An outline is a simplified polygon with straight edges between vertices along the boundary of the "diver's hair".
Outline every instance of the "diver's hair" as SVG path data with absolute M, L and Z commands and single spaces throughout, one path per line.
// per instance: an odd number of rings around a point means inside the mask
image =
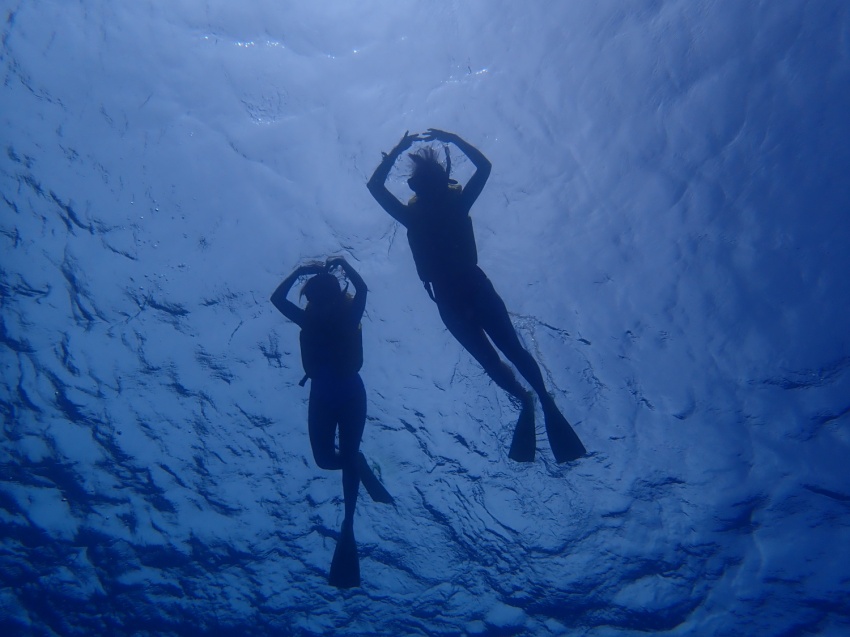
M 319 293 L 336 288 L 339 292 L 339 282 L 337 278 L 328 272 L 322 272 L 312 276 L 305 282 L 300 291 L 300 297 L 306 296 L 309 300 L 315 293 Z
M 353 296 L 347 292 L 348 286 L 343 289 L 340 288 L 339 278 L 328 272 L 324 272 L 312 276 L 302 287 L 300 291 L 300 297 L 306 296 L 308 300 L 305 310 L 309 311 L 315 308 L 311 301 L 311 297 L 316 293 L 321 295 L 323 291 L 335 290 L 339 299 L 345 303 L 349 303 L 353 301 Z
M 448 179 L 451 168 L 451 160 L 449 155 L 448 146 L 445 147 L 446 161 L 446 166 L 441 162 L 439 158 L 438 150 L 432 146 L 426 146 L 421 148 L 415 153 L 408 154 L 412 162 L 412 170 L 410 176 L 415 178 L 420 176 L 427 179 L 436 177 Z

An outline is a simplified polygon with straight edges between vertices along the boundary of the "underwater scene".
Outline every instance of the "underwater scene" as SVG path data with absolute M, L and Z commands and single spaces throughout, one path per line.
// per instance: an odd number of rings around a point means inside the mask
M 551 636 L 842 637 L 850 633 L 850 5 L 842 0 L 702 0 L 424 1 L 4 0 L 0 9 L 0 558 L 0 634 L 7 636 Z

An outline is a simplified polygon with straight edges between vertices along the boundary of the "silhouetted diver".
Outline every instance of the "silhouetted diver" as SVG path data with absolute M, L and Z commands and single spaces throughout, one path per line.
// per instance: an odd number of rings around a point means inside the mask
M 521 345 L 504 303 L 485 274 L 477 265 L 477 250 L 469 211 L 482 191 L 491 171 L 491 163 L 480 151 L 454 133 L 431 128 L 424 134 L 405 134 L 396 146 L 384 157 L 367 184 L 371 193 L 381 206 L 407 229 L 408 240 L 419 276 L 437 306 L 445 326 L 482 366 L 495 383 L 519 400 L 522 406 L 509 454 L 512 459 L 525 462 L 533 461 L 536 448 L 533 395 L 524 388 L 500 357 L 494 345 L 511 361 L 538 395 L 542 405 L 548 437 L 557 463 L 574 460 L 587 454 L 585 448 L 547 391 L 539 367 L 533 358 Z M 437 152 L 430 146 L 409 154 L 414 169 L 407 183 L 415 194 L 405 206 L 386 188 L 385 182 L 397 158 L 417 141 L 435 141 L 455 144 L 471 161 L 477 169 L 464 188 L 450 178 L 451 164 L 447 145 L 445 167 L 439 160 Z
M 366 419 L 366 392 L 359 372 L 363 361 L 362 338 L 360 322 L 365 308 L 367 289 L 363 278 L 341 257 L 333 257 L 324 264 L 316 263 L 299 266 L 281 283 L 271 296 L 271 300 L 277 309 L 301 328 L 300 338 L 302 362 L 306 374 L 301 384 L 309 377 L 311 382 L 308 412 L 308 429 L 314 459 L 320 468 L 328 470 L 343 470 L 344 520 L 330 570 L 329 583 L 342 589 L 360 585 L 360 571 L 353 526 L 356 501 L 361 480 L 374 501 L 392 503 L 393 499 L 373 473 L 359 448 Z M 301 276 L 311 276 L 300 291 L 309 301 L 303 310 L 286 298 L 295 281 Z M 356 288 L 353 297 L 341 290 L 338 279 L 329 271 L 338 265 Z M 334 448 L 337 426 L 339 430 L 339 452 Z

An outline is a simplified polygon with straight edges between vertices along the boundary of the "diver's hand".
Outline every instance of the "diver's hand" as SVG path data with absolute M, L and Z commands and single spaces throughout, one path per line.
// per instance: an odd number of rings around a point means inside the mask
M 341 267 L 345 270 L 348 264 L 344 257 L 340 256 L 335 256 L 327 259 L 325 266 L 326 271 L 331 271 L 335 267 Z
M 308 276 L 318 274 L 326 271 L 325 265 L 320 262 L 310 262 L 297 267 L 296 273 L 300 276 Z
M 456 134 L 439 129 L 429 128 L 425 134 L 420 138 L 424 141 L 440 141 L 446 143 L 455 141 L 457 138 Z
M 410 148 L 414 142 L 423 140 L 423 137 L 417 133 L 410 135 L 408 130 L 406 131 L 402 138 L 395 147 L 392 152 L 394 154 L 399 154 Z

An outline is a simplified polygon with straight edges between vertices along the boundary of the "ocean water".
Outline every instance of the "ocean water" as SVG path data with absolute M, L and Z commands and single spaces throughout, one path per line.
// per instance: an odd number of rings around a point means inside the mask
M 0 143 L 0 629 L 3 635 L 323 635 L 838 636 L 850 634 L 850 8 L 844 1 L 632 0 L 374 2 L 4 0 L 0 6 Z M 480 259 L 558 402 L 590 452 L 580 462 L 555 464 L 539 423 L 537 462 L 521 466 L 506 458 L 517 410 L 446 331 L 417 278 L 403 231 L 374 203 L 364 183 L 405 130 L 454 130 L 489 156 L 494 172 L 472 211 Z M 363 583 L 351 591 L 328 587 L 327 574 L 342 519 L 340 476 L 317 469 L 310 453 L 296 328 L 274 310 L 268 296 L 299 261 L 344 254 L 365 278 L 371 291 L 363 324 L 369 414 L 362 447 L 397 501 L 392 507 L 360 498 L 356 519 Z M 473 167 L 455 150 L 453 171 L 463 183 Z M 403 165 L 390 175 L 390 190 L 407 195 Z

